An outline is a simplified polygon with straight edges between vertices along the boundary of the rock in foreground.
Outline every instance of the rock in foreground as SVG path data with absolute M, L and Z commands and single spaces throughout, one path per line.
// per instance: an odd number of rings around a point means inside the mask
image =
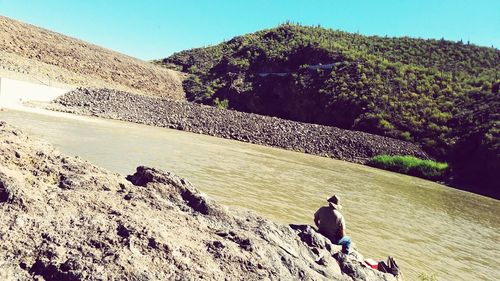
M 33 139 L 0 121 L 0 242 L 0 280 L 113 280 L 298 280 L 394 280 L 392 276 L 361 266 L 356 253 L 347 257 L 337 253 L 337 247 L 332 245 L 308 226 L 287 226 L 274 223 L 248 212 L 227 209 L 201 194 L 188 182 L 170 173 L 139 166 L 136 173 L 126 178 L 97 167 L 80 159 L 62 155 L 49 146 Z

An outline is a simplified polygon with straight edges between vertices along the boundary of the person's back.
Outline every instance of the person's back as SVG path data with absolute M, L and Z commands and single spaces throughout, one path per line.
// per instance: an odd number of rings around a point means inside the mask
M 344 218 L 341 213 L 337 210 L 329 206 L 324 206 L 319 209 L 315 214 L 315 220 L 319 221 L 318 226 L 318 231 L 326 237 L 330 239 L 332 243 L 336 243 L 342 238 L 340 235 L 341 230 L 345 227 L 345 222 Z
M 339 198 L 335 195 L 330 198 L 326 201 L 330 204 L 327 206 L 321 207 L 314 215 L 314 222 L 318 228 L 318 232 L 328 238 L 331 242 L 335 244 L 342 245 L 342 252 L 347 253 L 350 251 L 351 239 L 350 237 L 346 235 L 346 227 L 344 218 L 342 214 L 340 213 L 341 205 L 339 205 Z

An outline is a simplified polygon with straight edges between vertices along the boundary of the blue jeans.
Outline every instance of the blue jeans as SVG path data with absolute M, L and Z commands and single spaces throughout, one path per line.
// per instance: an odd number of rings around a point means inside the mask
M 349 236 L 343 236 L 337 243 L 337 244 L 342 246 L 342 252 L 348 254 L 350 250 L 350 246 L 352 242 L 351 237 Z

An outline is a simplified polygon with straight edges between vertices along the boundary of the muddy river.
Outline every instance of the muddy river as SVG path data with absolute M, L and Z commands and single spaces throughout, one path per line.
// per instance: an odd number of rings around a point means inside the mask
M 500 201 L 446 187 L 432 182 L 351 163 L 310 155 L 173 130 L 87 117 L 69 118 L 6 110 L 0 112 L 1 119 L 51 143 L 64 153 L 79 156 L 101 166 L 125 175 L 133 173 L 136 166 L 143 165 L 152 166 L 173 172 L 186 178 L 206 194 L 226 205 L 250 209 L 270 219 L 283 223 L 312 223 L 312 215 L 332 193 L 340 195 L 347 224 L 347 231 L 364 256 L 383 260 L 389 255 L 395 256 L 403 270 L 406 280 L 415 280 L 420 272 L 435 273 L 439 280 L 500 280 Z

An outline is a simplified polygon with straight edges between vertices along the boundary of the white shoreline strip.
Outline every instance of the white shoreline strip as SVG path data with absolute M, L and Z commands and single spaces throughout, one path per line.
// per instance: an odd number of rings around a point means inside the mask
M 17 108 L 27 101 L 33 101 L 48 102 L 67 92 L 70 89 L 65 89 L 23 81 L 0 77 L 0 106 L 8 108 Z
M 86 116 L 81 116 L 74 114 L 47 110 L 39 107 L 37 104 L 47 103 L 73 89 L 70 88 L 63 88 L 40 84 L 8 78 L 0 77 L 0 109 L 6 109 L 18 111 L 34 113 L 63 118 L 91 121 L 97 121 Z

